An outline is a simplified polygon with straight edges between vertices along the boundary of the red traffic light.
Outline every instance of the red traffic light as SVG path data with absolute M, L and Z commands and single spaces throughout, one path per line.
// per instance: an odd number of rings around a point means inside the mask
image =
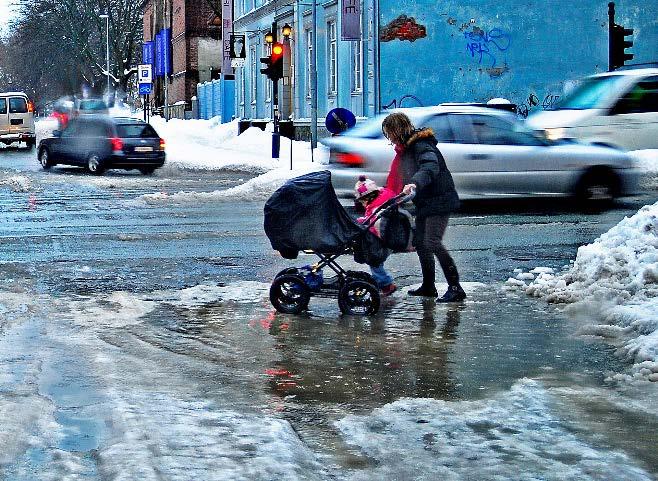
M 282 44 L 280 43 L 274 43 L 272 46 L 272 53 L 271 55 L 272 63 L 276 62 L 283 54 L 284 49 Z
M 271 55 L 268 57 L 262 57 L 259 61 L 268 67 L 261 69 L 261 73 L 265 74 L 269 79 L 275 82 L 283 77 L 283 58 L 284 48 L 281 43 L 274 43 L 271 48 Z

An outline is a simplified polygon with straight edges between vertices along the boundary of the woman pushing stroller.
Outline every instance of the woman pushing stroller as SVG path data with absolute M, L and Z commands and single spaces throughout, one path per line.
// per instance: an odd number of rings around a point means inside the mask
M 410 295 L 432 297 L 438 296 L 435 285 L 435 265 L 434 256 L 438 259 L 449 287 L 443 296 L 438 298 L 436 302 L 457 302 L 465 299 L 466 295 L 460 284 L 457 268 L 452 258 L 442 242 L 449 220 L 450 213 L 458 208 L 459 200 L 452 177 L 440 152 L 437 147 L 437 141 L 431 129 L 416 129 L 406 114 L 398 112 L 387 115 L 382 124 L 382 130 L 385 137 L 394 144 L 396 155 L 392 163 L 385 187 L 394 194 L 402 192 L 408 194 L 415 190 L 416 194 L 413 201 L 416 209 L 415 247 L 419 258 L 423 280 L 421 286 L 417 289 L 408 291 Z

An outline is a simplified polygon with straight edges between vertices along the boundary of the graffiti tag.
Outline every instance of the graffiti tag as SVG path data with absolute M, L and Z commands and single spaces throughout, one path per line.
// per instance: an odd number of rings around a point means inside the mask
M 554 109 L 560 99 L 560 95 L 549 93 L 540 101 L 540 98 L 535 93 L 531 93 L 523 102 L 519 104 L 517 112 L 521 118 L 527 118 L 530 112 L 540 107 L 544 110 L 550 110 Z
M 412 100 L 416 102 L 420 107 L 424 106 L 423 102 L 419 98 L 414 95 L 410 94 L 406 94 L 399 99 L 394 98 L 390 103 L 386 105 L 382 105 L 382 108 L 386 110 L 390 108 L 394 108 L 393 109 L 402 107 L 403 101 L 408 100 Z
M 476 26 L 469 32 L 463 32 L 467 42 L 466 49 L 472 58 L 477 58 L 480 65 L 486 57 L 491 63 L 491 68 L 496 67 L 496 52 L 504 52 L 510 47 L 511 41 L 510 35 L 498 28 L 494 28 L 487 32 Z

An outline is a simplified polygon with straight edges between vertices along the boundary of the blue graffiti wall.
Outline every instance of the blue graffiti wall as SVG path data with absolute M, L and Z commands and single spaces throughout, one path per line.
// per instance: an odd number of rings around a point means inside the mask
M 522 117 L 532 110 L 552 107 L 573 81 L 594 73 L 606 71 L 608 66 L 608 0 L 555 0 L 551 2 L 514 0 L 500 1 L 413 0 L 408 2 L 381 0 L 379 17 L 381 98 L 382 106 L 398 104 L 405 99 L 403 106 L 430 105 L 450 101 L 484 101 L 501 96 L 519 105 Z M 658 61 L 658 1 L 636 0 L 616 1 L 616 23 L 634 29 L 633 63 Z

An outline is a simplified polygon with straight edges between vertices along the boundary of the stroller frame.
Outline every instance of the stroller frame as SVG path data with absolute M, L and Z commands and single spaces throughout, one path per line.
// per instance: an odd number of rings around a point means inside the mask
M 270 300 L 277 311 L 290 314 L 298 314 L 307 308 L 311 297 L 337 298 L 341 313 L 351 315 L 372 315 L 378 312 L 381 300 L 378 286 L 370 273 L 343 269 L 336 261 L 341 256 L 352 252 L 352 244 L 359 236 L 364 234 L 386 213 L 413 199 L 415 192 L 409 194 L 400 194 L 381 206 L 363 221 L 364 230 L 351 238 L 345 245 L 343 250 L 332 253 L 325 253 L 312 250 L 304 250 L 305 253 L 316 255 L 320 260 L 315 264 L 301 268 L 292 267 L 285 269 L 277 274 L 270 289 Z M 336 274 L 326 280 L 318 274 L 325 266 Z

